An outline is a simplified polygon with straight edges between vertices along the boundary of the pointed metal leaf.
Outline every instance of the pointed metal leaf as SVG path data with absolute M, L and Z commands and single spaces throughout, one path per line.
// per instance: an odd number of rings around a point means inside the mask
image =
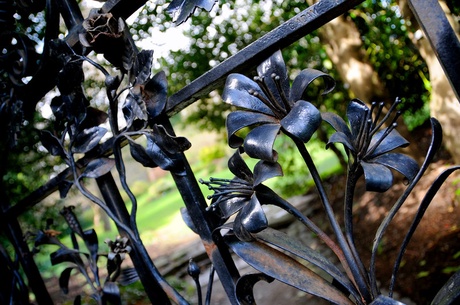
M 132 68 L 132 72 L 134 77 L 135 77 L 134 86 L 137 85 L 144 84 L 148 79 L 151 73 L 153 60 L 153 55 L 154 51 L 152 50 L 141 50 L 136 56 L 136 60 Z
M 73 182 L 67 180 L 63 180 L 59 185 L 59 190 L 60 198 L 63 199 L 66 197 L 69 191 L 73 185 Z
M 280 248 L 301 258 L 311 263 L 325 271 L 346 288 L 353 296 L 359 297 L 359 295 L 352 283 L 336 266 L 325 257 L 316 251 L 305 245 L 301 241 L 291 237 L 284 233 L 267 227 L 266 229 L 254 235 L 256 239 Z
M 306 144 L 319 127 L 322 121 L 320 112 L 315 106 L 308 102 L 302 100 L 298 100 L 294 105 L 290 112 L 281 120 L 281 124 L 285 131 L 301 140 Z
M 147 144 L 146 151 L 149 156 L 153 161 L 155 163 L 162 169 L 165 170 L 170 170 L 174 168 L 174 163 L 173 159 L 162 150 L 160 146 L 156 143 L 154 138 L 153 135 L 147 135 Z
M 70 249 L 65 248 L 61 248 L 56 251 L 50 254 L 50 259 L 51 263 L 53 266 L 60 263 L 65 262 L 69 262 L 74 263 L 81 266 L 85 266 L 78 252 L 75 251 Z
M 210 11 L 215 4 L 216 0 L 174 0 L 168 5 L 167 11 L 172 17 L 174 23 L 180 24 L 186 21 L 195 10 L 198 7 L 202 8 L 208 11 Z
M 70 267 L 63 270 L 59 278 L 59 285 L 61 289 L 64 294 L 68 294 L 69 290 L 68 287 L 71 273 L 74 268 L 75 267 Z
M 392 280 L 390 284 L 390 291 L 394 290 L 394 287 L 397 275 L 403 256 L 410 241 L 431 202 L 441 187 L 449 176 L 456 171 L 460 170 L 460 166 L 452 166 L 441 173 L 432 184 L 422 200 L 409 228 L 409 229 L 402 242 L 399 250 L 398 255 L 395 261 L 392 276 Z M 455 293 L 451 286 L 450 288 L 447 284 L 440 290 L 440 293 L 443 289 L 447 290 L 444 292 L 448 294 L 454 293 L 447 298 L 460 298 L 460 288 L 457 289 Z M 440 304 L 433 300 L 432 304 Z M 455 281 L 460 282 L 460 278 Z M 449 299 L 452 301 L 455 299 Z
M 183 207 L 181 207 L 180 210 L 182 218 L 187 227 L 191 229 L 194 233 L 199 234 L 197 229 L 194 224 L 192 218 L 189 213 L 187 208 Z
M 151 119 L 155 118 L 162 113 L 166 104 L 167 94 L 167 81 L 166 76 L 164 71 L 161 71 L 156 74 L 146 83 L 143 89 L 143 95 L 146 105 L 147 110 Z
M 115 305 L 122 305 L 119 288 L 116 283 L 112 282 L 106 282 L 104 285 L 102 299 L 104 304 L 108 304 L 107 303 Z
M 79 133 L 74 141 L 72 148 L 72 153 L 85 153 L 91 150 L 98 145 L 98 144 L 107 132 L 106 128 L 96 126 L 91 128 L 85 129 Z
M 130 151 L 131 155 L 133 159 L 140 163 L 145 167 L 149 167 L 152 168 L 157 167 L 157 165 L 151 158 L 143 146 L 133 141 L 129 141 Z
M 65 154 L 64 149 L 61 144 L 58 138 L 46 130 L 42 130 L 41 132 L 40 130 L 40 139 L 43 146 L 48 150 L 51 155 L 65 157 Z
M 176 154 L 184 151 L 189 149 L 191 146 L 191 144 L 186 137 L 177 137 L 169 134 L 167 130 L 161 125 L 156 125 L 152 127 L 153 133 L 152 137 L 153 137 L 155 142 L 166 152 L 170 154 Z
M 115 164 L 115 160 L 110 158 L 100 158 L 92 161 L 88 164 L 85 170 L 80 177 L 81 178 L 85 177 L 88 178 L 97 178 L 102 176 L 106 174 L 113 168 Z
M 96 231 L 93 229 L 88 230 L 84 231 L 82 237 L 93 261 L 94 263 L 97 259 L 98 251 L 98 239 Z
M 453 275 L 449 279 L 439 291 L 436 295 L 431 304 L 434 305 L 442 305 L 457 304 L 460 300 L 460 271 L 458 271 Z
M 287 255 L 258 241 L 246 242 L 241 241 L 231 236 L 226 236 L 227 243 L 233 251 L 247 263 L 259 271 L 278 280 L 310 294 L 318 296 L 336 304 L 347 305 L 352 305 L 353 303 L 335 287 L 324 279 L 306 267 Z

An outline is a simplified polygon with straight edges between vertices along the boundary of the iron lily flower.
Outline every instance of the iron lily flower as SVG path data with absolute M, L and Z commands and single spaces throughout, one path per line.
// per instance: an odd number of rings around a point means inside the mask
M 214 211 L 218 209 L 222 217 L 225 221 L 234 214 L 237 213 L 233 226 L 233 230 L 235 234 L 240 240 L 249 241 L 253 239 L 250 233 L 256 233 L 266 228 L 268 224 L 267 219 L 261 205 L 260 196 L 263 189 L 259 188 L 265 180 L 278 176 L 282 176 L 282 170 L 279 164 L 261 160 L 254 166 L 254 173 L 251 171 L 241 156 L 243 149 L 240 147 L 230 159 L 228 163 L 229 169 L 236 176 L 232 179 L 222 179 L 210 178 L 210 181 L 199 181 L 207 186 L 215 193 L 207 197 L 213 201 L 207 209 Z
M 317 108 L 309 102 L 302 99 L 308 87 L 315 79 L 323 78 L 326 85 L 325 94 L 331 91 L 335 85 L 333 78 L 321 71 L 310 69 L 303 70 L 295 79 L 291 89 L 285 65 L 280 51 L 278 51 L 257 67 L 258 76 L 252 80 L 242 74 L 231 74 L 227 79 L 223 94 L 223 101 L 242 109 L 233 112 L 228 115 L 226 123 L 230 147 L 236 148 L 242 145 L 249 156 L 271 162 L 277 162 L 277 153 L 273 149 L 274 142 L 280 130 L 289 135 L 299 139 L 306 143 L 321 124 L 321 115 Z M 253 127 L 244 139 L 235 134 L 245 127 Z
M 108 259 L 111 260 L 116 259 L 114 258 L 118 256 L 121 260 L 125 260 L 126 254 L 130 253 L 132 249 L 130 245 L 129 246 L 129 241 L 127 237 L 117 237 L 115 241 L 108 239 L 105 242 L 108 246 L 110 250 L 108 254 Z
M 332 113 L 323 113 L 322 118 L 332 126 L 336 131 L 329 139 L 327 146 L 333 143 L 342 143 L 346 149 L 349 156 L 349 167 L 358 171 L 361 169 L 364 174 L 366 185 L 366 189 L 372 191 L 383 192 L 389 189 L 393 182 L 393 175 L 391 169 L 398 171 L 410 181 L 414 178 L 418 171 L 418 165 L 415 160 L 408 156 L 400 153 L 390 153 L 395 149 L 408 146 L 409 142 L 402 137 L 395 129 L 397 125 L 396 121 L 401 112 L 395 110 L 400 101 L 398 100 L 393 104 L 386 115 L 379 121 L 382 113 L 383 103 L 373 103 L 370 109 L 361 101 L 357 99 L 350 101 L 347 110 L 347 117 L 350 125 L 350 129 L 343 119 L 337 115 Z M 391 120 L 387 127 L 381 130 L 382 125 L 389 121 L 392 116 Z

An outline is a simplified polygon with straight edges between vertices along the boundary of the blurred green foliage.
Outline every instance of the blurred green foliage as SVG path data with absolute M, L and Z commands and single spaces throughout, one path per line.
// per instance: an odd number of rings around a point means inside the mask
M 198 9 L 184 28 L 184 34 L 190 41 L 190 49 L 174 51 L 160 61 L 160 66 L 169 75 L 170 94 L 174 93 L 198 77 L 280 24 L 306 8 L 305 1 L 261 1 L 251 0 L 249 1 L 219 1 L 211 13 Z M 399 8 L 395 0 L 368 0 L 349 13 L 349 17 L 356 23 L 361 35 L 365 59 L 374 67 L 389 93 L 392 100 L 399 96 L 404 101 L 401 109 L 406 112 L 405 121 L 410 130 L 417 127 L 430 117 L 426 104 L 429 100 L 430 92 L 427 67 L 409 37 L 409 28 L 400 13 Z M 348 84 L 342 82 L 326 53 L 316 30 L 282 51 L 292 80 L 302 68 L 315 68 L 328 73 L 336 79 L 338 83 L 335 92 L 315 102 L 318 107 L 344 114 L 349 98 Z M 213 130 L 222 130 L 225 125 L 225 117 L 229 110 L 229 106 L 222 103 L 218 94 L 212 93 L 208 99 L 203 99 L 191 107 L 192 110 L 187 112 L 186 124 L 193 123 L 204 129 Z M 142 24 L 134 26 L 132 30 L 139 38 L 146 34 L 150 26 L 166 30 L 171 24 L 171 20 L 164 12 L 164 4 L 146 6 L 137 19 L 142 20 Z

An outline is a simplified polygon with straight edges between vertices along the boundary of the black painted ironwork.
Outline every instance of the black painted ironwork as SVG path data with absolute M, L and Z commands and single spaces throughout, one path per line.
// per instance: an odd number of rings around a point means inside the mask
M 334 80 L 325 73 L 310 69 L 301 71 L 291 85 L 280 50 L 359 4 L 362 0 L 322 0 L 311 6 L 168 98 L 166 77 L 163 71 L 151 76 L 152 51 L 139 51 L 135 45 L 124 20 L 147 1 L 110 0 L 84 19 L 76 1 L 68 0 L 0 1 L 1 73 L 9 78 L 2 82 L 0 108 L 2 132 L 0 159 L 5 160 L 9 145 L 15 145 L 18 130 L 23 120 L 33 121 L 36 103 L 55 86 L 61 93 L 50 102 L 55 119 L 53 129 L 40 131 L 41 142 L 51 155 L 61 158 L 67 166 L 65 170 L 18 202 L 12 202 L 2 195 L 0 218 L 1 230 L 13 249 L 14 257 L 1 245 L 0 270 L 7 283 L 0 288 L 0 303 L 28 304 L 30 289 L 37 304 L 53 304 L 33 257 L 35 247 L 51 244 L 60 247 L 50 255 L 52 264 L 71 263 L 60 275 L 60 286 L 66 293 L 72 270 L 79 270 L 87 280 L 97 304 L 121 303 L 116 279 L 121 277 L 126 284 L 140 279 L 151 302 L 157 304 L 188 304 L 187 300 L 163 277 L 150 257 L 140 237 L 136 223 L 137 201 L 126 180 L 126 171 L 121 148 L 128 146 L 133 158 L 146 167 L 159 167 L 170 172 L 185 205 L 182 214 L 187 225 L 199 235 L 212 265 L 209 283 L 216 272 L 231 304 L 255 304 L 252 288 L 259 281 L 271 282 L 275 279 L 336 304 L 400 304 L 391 297 L 396 278 L 407 245 L 432 199 L 448 176 L 460 167 L 455 165 L 444 171 L 426 193 L 395 261 L 389 296 L 383 296 L 377 284 L 375 262 L 380 242 L 388 226 L 431 162 L 441 143 L 442 133 L 439 123 L 433 118 L 431 144 L 421 167 L 409 156 L 392 151 L 410 144 L 396 131 L 399 100 L 384 114 L 383 104 L 373 104 L 369 107 L 357 99 L 351 101 L 347 110 L 347 122 L 333 113 L 321 113 L 314 104 L 304 100 L 305 93 L 318 78 L 324 81 L 326 94 L 334 89 Z M 209 206 L 183 152 L 191 146 L 188 140 L 175 134 L 169 118 L 219 86 L 224 89 L 223 101 L 238 108 L 227 116 L 228 145 L 236 150 L 229 162 L 229 169 L 235 176 L 232 180 L 216 178 L 201 182 L 214 191 Z M 96 231 L 83 231 L 76 215 L 67 207 L 61 213 L 71 229 L 72 249 L 62 245 L 50 221 L 46 228 L 26 235 L 19 226 L 18 217 L 57 190 L 64 199 L 72 186 L 105 212 L 116 224 L 121 237 L 108 243 L 109 253 L 101 254 Z M 287 136 L 296 146 L 311 174 L 333 233 L 329 235 L 263 182 L 283 174 L 273 147 L 275 137 Z M 363 175 L 368 191 L 385 192 L 393 183 L 393 169 L 408 180 L 407 188 L 382 222 L 375 236 L 370 264 L 366 266 L 355 246 L 352 216 L 354 190 L 358 179 Z M 323 122 L 330 124 L 336 132 L 331 136 L 327 145 L 343 145 L 349 158 L 342 226 L 337 220 L 313 159 L 305 145 Z M 453 33 L 447 30 L 439 10 L 433 11 L 430 2 L 411 0 L 413 9 L 439 57 L 454 88 L 458 92 L 456 64 L 450 65 L 451 60 L 458 57 L 458 41 Z M 336 265 L 320 253 L 270 227 L 262 205 L 272 205 L 291 214 L 333 251 L 340 264 Z M 13 16 L 18 9 L 28 13 L 45 11 L 46 28 L 43 53 L 37 53 L 32 40 L 14 29 Z M 98 69 L 104 77 L 109 108 L 106 112 L 90 106 L 81 86 L 84 76 L 82 65 L 84 60 Z M 175 20 L 180 24 L 198 7 L 210 10 L 215 0 L 173 0 L 169 8 Z M 436 296 L 434 304 L 451 304 L 460 297 L 460 273 L 456 273 Z M 103 67 L 85 56 L 92 51 L 102 54 L 120 72 L 113 76 Z M 231 253 L 236 254 L 261 273 L 240 275 Z M 83 179 L 96 179 L 101 197 L 84 187 Z M 98 258 L 107 256 L 107 275 L 104 280 L 99 273 Z M 199 269 L 191 260 L 187 270 L 199 287 Z M 112 174 L 117 171 L 121 187 L 129 198 L 129 211 Z M 58 39 L 60 15 L 68 31 L 66 38 Z M 135 269 L 121 269 L 122 261 L 129 253 Z M 243 154 L 259 160 L 252 171 L 242 158 Z M 118 119 L 119 105 L 127 125 L 121 128 Z M 252 80 L 241 73 L 257 69 L 257 76 Z M 209 284 L 205 300 L 208 305 L 212 289 Z M 26 241 L 28 235 L 33 235 L 33 249 Z M 139 136 L 147 139 L 145 147 L 136 140 Z M 244 138 L 237 132 L 242 129 L 250 129 Z M 302 263 L 310 263 L 323 271 L 312 269 Z M 199 304 L 204 301 L 198 286 Z M 1 184 L 1 195 L 5 193 L 6 184 Z M 101 125 L 108 120 L 110 131 Z M 80 249 L 79 238 L 87 249 Z M 74 304 L 82 303 L 78 296 Z M 109 139 L 102 141 L 109 131 Z

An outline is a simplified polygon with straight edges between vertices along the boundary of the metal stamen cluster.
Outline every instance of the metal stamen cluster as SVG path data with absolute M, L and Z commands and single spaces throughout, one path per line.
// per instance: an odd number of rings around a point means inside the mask
M 397 120 L 402 112 L 398 111 L 395 111 L 396 107 L 402 102 L 398 99 L 397 99 L 392 105 L 387 113 L 379 123 L 379 121 L 384 104 L 383 102 L 379 103 L 373 102 L 370 109 L 366 109 L 365 114 L 365 119 L 361 121 L 361 125 L 357 136 L 356 136 L 354 145 L 357 149 L 356 152 L 358 160 L 364 159 L 368 156 L 372 155 L 375 150 L 382 142 L 397 126 Z M 381 137 L 370 147 L 372 141 L 371 141 L 376 132 L 380 129 L 383 124 L 390 120 L 392 113 L 394 113 L 394 115 Z M 374 111 L 375 113 L 374 119 L 372 118 Z
M 209 181 L 205 181 L 200 178 L 200 182 L 208 187 L 208 189 L 214 192 L 212 195 L 208 195 L 207 198 L 212 200 L 212 204 L 205 209 L 208 211 L 215 211 L 217 206 L 222 202 L 233 198 L 250 197 L 253 193 L 253 185 L 247 181 L 237 178 L 231 179 L 225 179 L 213 178 L 211 177 Z
M 290 108 L 288 100 L 281 86 L 281 77 L 275 73 L 271 73 L 271 77 L 277 88 L 277 90 L 281 98 L 281 102 L 275 97 L 273 93 L 269 88 L 263 76 L 255 76 L 254 80 L 259 86 L 265 95 L 263 96 L 255 90 L 251 89 L 248 90 L 248 93 L 256 97 L 263 103 L 272 110 L 274 114 L 278 119 L 282 119 L 289 112 Z

